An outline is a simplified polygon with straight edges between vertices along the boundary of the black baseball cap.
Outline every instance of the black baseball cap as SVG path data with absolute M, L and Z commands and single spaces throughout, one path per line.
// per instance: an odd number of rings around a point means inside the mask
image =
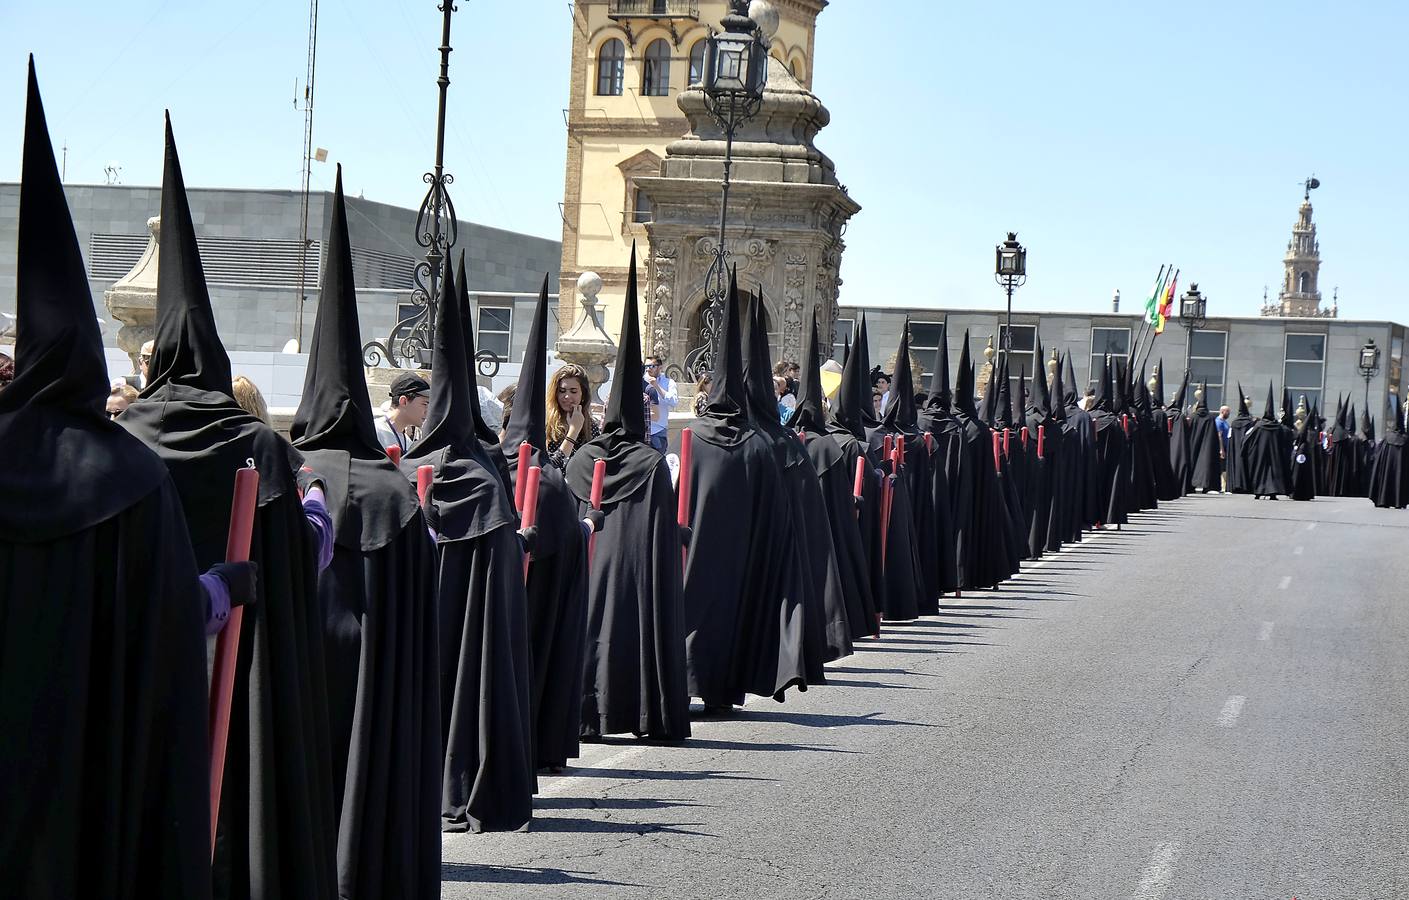
M 418 375 L 410 373 L 406 373 L 399 376 L 392 382 L 389 393 L 390 398 L 394 401 L 403 396 L 412 399 L 424 394 L 429 394 L 430 386 L 427 380 Z

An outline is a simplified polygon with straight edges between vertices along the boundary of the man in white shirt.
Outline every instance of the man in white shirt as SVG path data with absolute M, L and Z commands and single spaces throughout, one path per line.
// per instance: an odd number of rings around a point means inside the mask
M 663 454 L 668 450 L 668 423 L 670 411 L 678 405 L 678 393 L 677 384 L 664 373 L 663 360 L 659 355 L 646 357 L 645 364 L 644 380 L 649 387 L 654 387 L 658 400 L 651 405 L 651 417 L 649 439 L 652 446 Z
M 394 380 L 390 389 L 390 408 L 385 412 L 379 412 L 373 418 L 379 442 L 385 447 L 399 447 L 404 454 L 409 448 L 413 440 L 406 434 L 409 428 L 421 428 L 428 411 L 430 385 L 425 379 L 412 373 L 405 373 Z

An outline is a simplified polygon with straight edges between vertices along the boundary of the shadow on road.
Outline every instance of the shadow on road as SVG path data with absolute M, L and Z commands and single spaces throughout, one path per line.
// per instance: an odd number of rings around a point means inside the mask
M 832 672 L 837 670 L 828 670 L 827 686 L 853 687 L 860 688 L 873 688 L 897 690 L 921 690 L 930 691 L 935 689 L 926 687 L 855 680 L 839 679 L 831 677 Z
M 534 799 L 535 811 L 549 809 L 620 810 L 661 810 L 671 808 L 716 808 L 709 804 L 696 803 L 690 800 L 662 800 L 647 798 L 591 798 L 548 797 Z
M 643 835 L 652 834 L 667 834 L 710 837 L 718 836 L 710 832 L 693 830 L 693 826 L 700 826 L 704 823 L 664 823 L 615 821 L 568 817 L 546 817 L 533 819 L 532 831 L 543 833 L 569 833 L 632 834 Z
M 833 673 L 858 674 L 884 674 L 905 675 L 927 677 L 941 677 L 933 673 L 927 673 L 897 668 L 878 668 L 834 666 L 826 668 L 829 676 Z
M 442 863 L 442 881 L 454 883 L 477 883 L 543 885 L 588 884 L 597 885 L 643 887 L 638 884 L 588 877 L 588 873 L 560 869 L 447 863 Z
M 704 781 L 708 780 L 769 782 L 777 780 L 771 778 L 746 775 L 738 772 L 711 770 L 681 771 L 637 769 L 621 768 L 623 769 L 570 768 L 563 772 L 565 776 L 576 777 L 603 778 L 617 780 Z M 677 746 L 689 748 L 692 744 L 686 743 Z
M 763 712 L 744 709 L 739 719 L 763 722 L 775 722 L 799 725 L 807 727 L 828 728 L 858 726 L 903 726 L 928 728 L 945 727 L 934 724 L 882 718 L 882 712 L 861 715 L 844 715 L 817 713 Z

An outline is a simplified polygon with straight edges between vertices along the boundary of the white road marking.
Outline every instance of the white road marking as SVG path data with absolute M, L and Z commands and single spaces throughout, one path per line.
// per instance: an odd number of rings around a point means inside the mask
M 1263 621 L 1258 637 L 1258 641 L 1265 641 L 1269 640 L 1274 627 L 1274 623 L 1270 621 Z
M 1294 548 L 1293 555 L 1300 556 L 1304 554 L 1304 546 L 1299 545 Z
M 1246 700 L 1245 696 L 1235 695 L 1228 698 L 1219 716 L 1217 723 L 1220 727 L 1231 728 L 1236 724 Z
M 1316 522 L 1312 522 L 1307 525 L 1306 530 L 1313 530 L 1317 527 L 1318 523 Z
M 1286 590 L 1290 586 L 1292 579 L 1290 575 L 1282 577 L 1279 583 L 1278 590 Z
M 1172 880 L 1174 864 L 1180 854 L 1180 845 L 1176 842 L 1169 842 L 1157 846 L 1133 896 L 1133 900 L 1160 900 L 1164 895 Z
M 575 768 L 588 768 L 596 770 L 613 769 L 620 764 L 644 753 L 649 749 L 649 745 L 630 747 L 599 761 L 594 761 L 579 759 L 575 761 Z M 589 776 L 580 776 L 566 775 L 558 778 L 539 790 L 538 797 L 555 795 L 580 784 L 585 784 L 594 780 Z

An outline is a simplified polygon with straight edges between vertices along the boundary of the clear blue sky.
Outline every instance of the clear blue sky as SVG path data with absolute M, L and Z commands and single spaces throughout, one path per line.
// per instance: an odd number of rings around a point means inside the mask
M 1402 307 L 1403 221 L 1409 212 L 1408 7 L 1399 3 L 1226 2 L 1098 3 L 835 0 L 819 19 L 814 89 L 834 116 L 817 140 L 864 209 L 849 225 L 842 302 L 962 307 L 1002 305 L 992 278 L 992 245 L 1012 228 L 1029 248 L 1029 281 L 1016 300 L 1025 309 L 1106 309 L 1116 287 L 1127 310 L 1141 302 L 1161 262 L 1173 261 L 1209 295 L 1211 313 L 1255 315 L 1265 284 L 1275 293 L 1303 178 L 1314 172 L 1324 184 L 1313 196 L 1323 255 L 1322 290 L 1339 286 L 1343 317 L 1409 319 Z M 113 4 L 79 0 L 68 4 L 10 3 L 0 14 L 0 55 L 10 74 L 0 80 L 0 120 L 11 123 L 0 146 L 0 180 L 18 178 L 25 53 L 34 52 L 56 143 L 68 143 L 68 180 L 101 183 L 105 164 L 118 162 L 125 184 L 160 183 L 162 108 L 170 107 L 190 186 L 298 187 L 303 118 L 292 102 L 306 65 L 306 6 L 294 0 L 218 4 L 144 0 Z M 461 1 L 455 24 L 447 166 L 457 179 L 453 195 L 463 218 L 558 240 L 571 22 L 565 0 Z M 331 188 L 334 162 L 342 162 L 350 192 L 411 207 L 419 202 L 433 150 L 439 17 L 434 0 L 323 0 L 320 13 L 315 144 L 330 149 L 330 163 L 315 167 L 315 187 Z

